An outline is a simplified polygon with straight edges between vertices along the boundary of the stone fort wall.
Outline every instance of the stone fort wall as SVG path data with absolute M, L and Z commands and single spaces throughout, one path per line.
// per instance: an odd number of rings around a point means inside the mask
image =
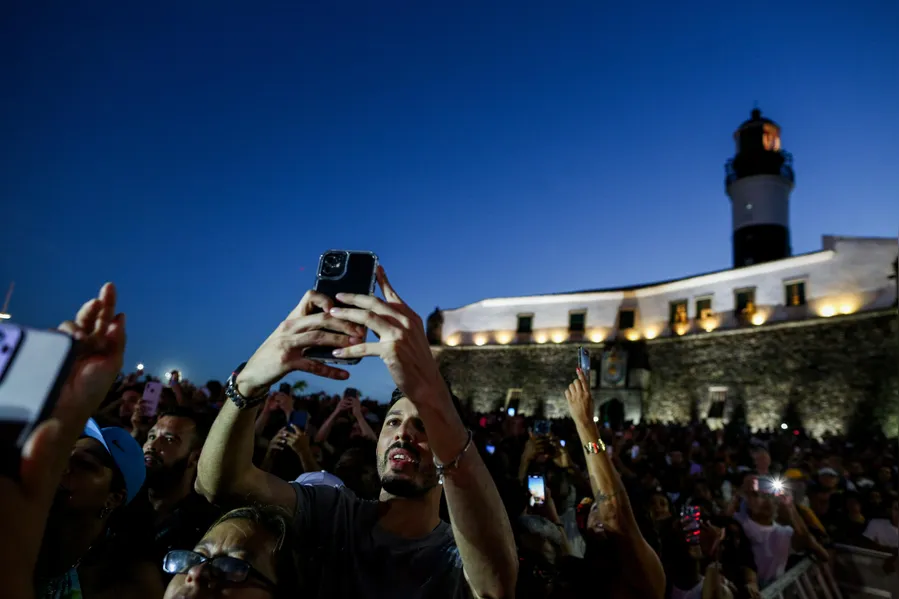
M 845 432 L 853 418 L 875 419 L 889 436 L 896 436 L 899 428 L 899 334 L 896 309 L 877 312 L 640 342 L 643 366 L 650 370 L 643 391 L 629 391 L 642 396 L 643 418 L 668 422 L 688 422 L 692 414 L 707 414 L 710 403 L 709 386 L 727 386 L 727 417 L 738 402 L 744 406 L 748 423 L 754 429 L 779 426 L 787 405 L 793 402 L 805 426 L 814 434 Z M 528 415 L 543 406 L 546 417 L 567 416 L 563 392 L 574 376 L 577 344 L 539 345 L 435 348 L 436 357 L 455 394 L 477 411 L 489 411 L 503 407 L 509 389 L 521 389 L 520 412 Z M 597 358 L 604 344 L 585 344 Z

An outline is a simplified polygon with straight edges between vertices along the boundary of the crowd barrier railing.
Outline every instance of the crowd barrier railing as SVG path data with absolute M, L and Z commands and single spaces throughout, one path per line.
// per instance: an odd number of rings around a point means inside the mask
M 782 577 L 763 589 L 761 594 L 763 599 L 844 599 L 827 564 L 820 564 L 809 558 L 805 558 L 787 571 Z
M 803 559 L 776 581 L 762 590 L 762 599 L 899 599 L 899 577 L 895 569 L 895 556 L 885 552 L 847 545 L 834 545 L 834 561 L 830 564 L 819 563 L 809 558 Z
M 899 575 L 896 570 L 896 555 L 885 552 L 849 545 L 835 544 L 835 558 L 831 568 L 835 578 L 846 599 L 861 599 L 888 598 L 899 599 Z

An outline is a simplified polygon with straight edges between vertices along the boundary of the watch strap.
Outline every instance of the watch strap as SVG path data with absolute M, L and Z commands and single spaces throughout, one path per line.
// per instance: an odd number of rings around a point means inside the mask
M 246 365 L 246 361 L 234 371 L 228 379 L 224 389 L 225 397 L 229 400 L 240 410 L 256 406 L 262 403 L 268 395 L 267 391 L 263 392 L 258 395 L 250 397 L 243 396 L 238 389 L 236 380 L 238 375 Z

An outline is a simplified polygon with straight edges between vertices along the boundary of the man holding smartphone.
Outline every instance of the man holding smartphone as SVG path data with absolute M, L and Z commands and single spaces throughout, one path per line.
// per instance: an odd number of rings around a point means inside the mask
M 345 596 L 464 597 L 467 585 L 476 597 L 508 597 L 514 594 L 518 563 L 511 527 L 497 489 L 477 451 L 471 450 L 472 437 L 462 420 L 431 353 L 421 318 L 400 299 L 379 267 L 377 278 L 385 299 L 364 295 L 338 295 L 335 299 L 311 291 L 241 369 L 230 378 L 225 392 L 229 399 L 218 416 L 200 458 L 197 489 L 212 501 L 228 498 L 283 506 L 295 514 L 295 529 L 304 543 L 311 543 L 321 561 L 319 597 Z M 255 414 L 270 385 L 295 369 L 340 380 L 348 378 L 347 372 L 306 358 L 305 348 L 332 345 L 338 358 L 381 357 L 398 388 L 378 440 L 377 458 L 382 487 L 379 502 L 364 503 L 343 489 L 293 485 L 266 474 L 251 464 Z M 452 530 L 439 517 L 440 501 L 445 490 Z M 364 343 L 365 327 L 380 337 L 377 343 Z M 334 299 L 347 307 L 334 309 Z

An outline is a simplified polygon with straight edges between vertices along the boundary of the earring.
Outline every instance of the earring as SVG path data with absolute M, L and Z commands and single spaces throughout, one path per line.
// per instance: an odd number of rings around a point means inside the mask
M 99 514 L 99 519 L 104 519 L 112 512 L 112 508 L 110 508 L 107 506 L 102 509 Z

